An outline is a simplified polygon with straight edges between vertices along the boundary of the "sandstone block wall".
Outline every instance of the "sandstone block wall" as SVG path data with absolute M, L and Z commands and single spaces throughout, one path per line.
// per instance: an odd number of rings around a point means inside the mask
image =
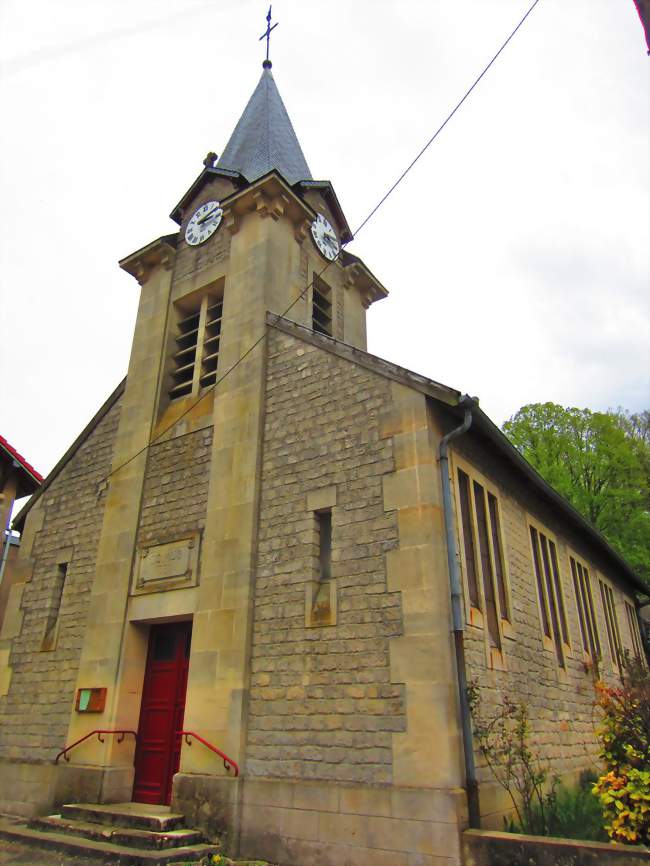
M 204 529 L 208 489 L 211 448 L 213 432 L 211 426 L 156 443 L 149 450 L 138 536 L 138 547 L 164 543 Z
M 22 596 L 22 627 L 11 643 L 9 661 L 11 677 L 8 695 L 0 698 L 0 758 L 4 759 L 50 762 L 65 743 L 85 626 L 87 607 L 93 579 L 99 534 L 104 511 L 105 493 L 97 491 L 99 483 L 109 472 L 120 412 L 120 403 L 116 402 L 46 490 L 27 519 L 26 536 L 30 534 L 30 521 L 42 521 L 29 549 L 21 550 L 21 565 L 26 581 Z M 58 636 L 53 650 L 41 651 L 47 619 L 56 604 L 55 576 L 60 562 L 67 562 L 67 574 L 60 606 Z M 13 799 L 21 799 L 14 788 Z
M 577 776 L 581 770 L 596 771 L 595 757 L 597 746 L 594 735 L 594 671 L 585 668 L 580 627 L 569 559 L 570 554 L 578 557 L 590 567 L 591 586 L 603 658 L 599 674 L 606 679 L 616 680 L 618 674 L 611 659 L 598 579 L 603 575 L 615 585 L 618 623 L 623 644 L 632 651 L 632 640 L 623 606 L 624 586 L 610 565 L 597 554 L 590 543 L 569 527 L 559 512 L 531 493 L 530 488 L 466 435 L 455 446 L 456 454 L 482 475 L 497 494 L 501 512 L 504 552 L 510 583 L 511 627 L 503 639 L 503 669 L 491 669 L 486 648 L 485 629 L 468 624 L 464 633 L 469 678 L 479 685 L 486 715 L 494 712 L 505 695 L 527 704 L 531 729 L 531 742 L 551 771 Z M 571 646 L 565 647 L 566 674 L 559 669 L 554 648 L 544 643 L 540 619 L 538 596 L 529 532 L 529 516 L 556 541 L 560 576 Z M 480 768 L 482 813 L 497 827 L 502 827 L 500 814 L 509 802 L 503 792 L 493 786 L 493 777 L 477 753 Z
M 400 593 L 387 591 L 385 554 L 398 546 L 396 512 L 383 510 L 382 476 L 394 470 L 392 438 L 380 438 L 380 417 L 391 404 L 391 382 L 313 346 L 271 328 L 268 339 L 268 368 L 253 636 L 246 773 L 252 776 L 386 783 L 392 779 L 392 733 L 405 730 L 403 686 L 391 682 L 388 641 L 402 631 Z M 319 574 L 314 514 L 322 493 L 332 505 L 332 577 L 337 621 L 330 625 L 306 625 L 306 598 Z

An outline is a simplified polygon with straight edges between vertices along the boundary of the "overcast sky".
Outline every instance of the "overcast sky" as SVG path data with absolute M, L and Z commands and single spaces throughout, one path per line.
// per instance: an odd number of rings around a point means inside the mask
M 369 351 L 475 396 L 498 425 L 529 402 L 638 410 L 649 406 L 649 61 L 633 0 L 543 0 L 471 97 L 390 200 L 347 248 L 364 259 L 391 294 L 369 311 Z M 140 286 L 117 267 L 117 260 L 176 228 L 167 215 L 198 174 L 207 150 L 221 152 L 262 72 L 265 0 L 0 0 L 0 293 L 0 362 L 2 373 L 0 432 L 45 475 L 122 378 L 127 366 Z M 274 4 L 273 73 L 314 177 L 332 180 L 353 230 L 422 146 L 522 16 L 532 0 L 278 0 Z

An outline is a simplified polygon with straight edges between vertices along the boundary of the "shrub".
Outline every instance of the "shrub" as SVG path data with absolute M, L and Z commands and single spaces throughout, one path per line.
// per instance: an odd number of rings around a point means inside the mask
M 486 717 L 482 709 L 480 691 L 476 684 L 472 682 L 467 689 L 473 724 L 473 732 L 483 756 L 495 779 L 508 792 L 517 817 L 517 822 L 506 822 L 506 830 L 548 836 L 547 808 L 549 797 L 544 791 L 548 770 L 529 746 L 529 727 L 526 704 L 513 702 L 506 694 L 492 717 Z
M 611 840 L 627 844 L 650 844 L 650 676 L 646 667 L 639 661 L 632 660 L 626 655 L 621 688 L 608 687 L 601 683 L 597 684 L 597 702 L 603 713 L 597 733 L 601 743 L 600 757 L 604 760 L 607 771 L 597 781 L 592 791 L 599 796 L 605 821 L 605 828 Z

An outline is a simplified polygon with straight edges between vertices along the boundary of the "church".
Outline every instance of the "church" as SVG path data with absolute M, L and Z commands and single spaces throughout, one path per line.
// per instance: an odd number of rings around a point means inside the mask
M 488 709 L 508 696 L 527 705 L 534 743 L 553 770 L 575 780 L 595 755 L 592 710 L 596 677 L 617 681 L 624 652 L 643 656 L 634 595 L 645 588 L 628 564 L 521 456 L 471 397 L 366 352 L 366 310 L 389 293 L 365 262 L 342 248 L 353 238 L 331 181 L 314 180 L 266 60 L 258 83 L 219 159 L 210 153 L 201 172 L 170 213 L 178 229 L 123 258 L 119 265 L 139 283 L 140 299 L 127 375 L 13 521 L 23 535 L 0 634 L 0 811 L 32 820 L 78 803 L 97 811 L 118 804 L 173 812 L 231 854 L 292 866 L 458 866 L 462 861 L 462 831 L 469 826 L 500 827 L 508 805 L 473 744 L 466 685 L 476 684 Z

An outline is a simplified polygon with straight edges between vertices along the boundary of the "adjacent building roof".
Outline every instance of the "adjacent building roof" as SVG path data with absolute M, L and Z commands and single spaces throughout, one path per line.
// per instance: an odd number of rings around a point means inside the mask
M 312 176 L 285 107 L 271 73 L 270 63 L 265 62 L 261 78 L 217 163 L 217 169 L 238 172 L 251 183 L 275 168 L 290 185 L 305 180 L 311 180 Z
M 34 492 L 43 481 L 43 477 L 5 438 L 0 435 L 0 457 L 11 460 L 16 466 L 18 470 L 18 492 L 20 496 L 28 495 Z

